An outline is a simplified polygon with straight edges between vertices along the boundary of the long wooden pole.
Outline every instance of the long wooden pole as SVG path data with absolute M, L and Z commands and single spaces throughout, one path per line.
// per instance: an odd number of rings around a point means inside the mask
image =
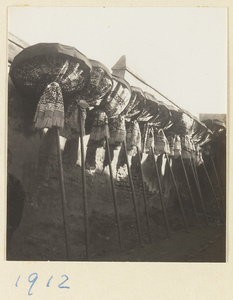
M 113 201 L 116 218 L 118 233 L 120 248 L 121 252 L 122 251 L 124 250 L 122 236 L 121 226 L 119 214 L 119 210 L 116 197 L 116 194 L 114 182 L 112 169 L 111 158 L 110 154 L 109 141 L 107 136 L 105 136 L 106 146 L 106 151 L 109 163 L 109 168 L 111 185 L 112 191 Z
M 64 178 L 62 162 L 62 158 L 60 146 L 60 132 L 59 128 L 56 128 L 56 135 L 57 147 L 58 159 L 59 171 L 59 175 L 61 191 L 61 196 L 62 214 L 63 224 L 65 240 L 65 244 L 66 254 L 67 260 L 69 260 L 69 256 L 68 239 L 67 227 L 66 220 L 66 199 L 64 182 Z
M 81 108 L 78 108 L 79 110 L 80 131 L 81 149 L 81 160 L 82 178 L 83 196 L 84 216 L 85 227 L 86 247 L 86 256 L 88 261 L 89 259 L 89 252 L 90 244 L 89 229 L 88 214 L 87 195 L 86 181 L 85 168 L 85 164 L 84 147 L 84 143 L 83 138 L 84 134 L 83 127 L 83 117 L 82 113 Z
M 193 196 L 190 184 L 188 177 L 188 176 L 185 166 L 182 156 L 180 156 L 181 161 L 184 173 L 186 180 L 186 181 L 189 191 L 191 199 L 191 200 L 195 214 L 196 220 L 198 225 L 200 225 L 196 208 Z
M 167 236 L 170 237 L 170 232 L 168 220 L 166 210 L 165 203 L 162 191 L 162 188 L 161 181 L 159 173 L 157 159 L 156 161 L 154 152 L 153 147 L 151 147 L 152 153 L 154 159 L 154 163 L 156 171 L 157 178 L 158 182 L 160 198 L 162 208 L 164 216 L 166 228 Z
M 182 214 L 185 226 L 187 232 L 189 232 L 189 230 L 185 214 L 183 206 L 179 192 L 178 187 L 176 183 L 173 171 L 170 165 L 169 160 L 167 153 L 165 154 L 167 161 L 167 165 L 168 163 L 169 168 L 172 178 L 176 191 L 178 198 L 179 204 Z
M 151 229 L 150 230 L 149 218 L 149 214 L 147 204 L 146 194 L 144 182 L 142 167 L 141 162 L 140 152 L 138 146 L 137 149 L 137 153 L 139 166 L 141 182 L 142 185 L 143 197 L 145 208 L 146 217 L 148 230 L 150 244 L 152 242 Z
M 217 172 L 215 163 L 212 155 L 211 154 L 211 159 L 214 170 L 218 185 L 221 197 L 222 203 L 222 204 L 224 211 L 226 211 L 225 200 L 225 198 L 222 191 L 220 184 L 219 178 Z
M 213 194 L 217 204 L 218 208 L 223 219 L 225 222 L 225 217 L 220 207 L 219 202 L 213 187 L 210 177 L 207 170 L 204 161 L 203 164 L 202 164 L 208 180 Z
M 195 181 L 198 192 L 201 202 L 202 207 L 204 214 L 207 226 L 208 224 L 209 226 L 208 218 L 206 213 L 206 209 L 204 203 L 202 195 L 199 181 L 197 172 L 196 168 L 195 163 L 192 159 L 191 157 L 190 159 L 190 163 L 193 174 L 193 175 Z
M 133 183 L 132 176 L 129 164 L 127 151 L 125 141 L 122 142 L 125 154 L 127 167 L 129 180 L 132 194 L 132 196 L 134 207 L 135 214 L 137 227 L 139 238 L 140 246 L 143 246 L 142 239 L 140 223 L 139 219 L 138 210 L 136 202 L 136 199 L 134 187 Z

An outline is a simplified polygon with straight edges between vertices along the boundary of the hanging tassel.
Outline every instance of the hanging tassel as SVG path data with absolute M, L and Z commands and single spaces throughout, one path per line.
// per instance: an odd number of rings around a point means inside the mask
M 154 130 L 153 126 L 152 126 L 148 124 L 146 125 L 147 127 L 146 135 L 145 139 L 143 152 L 146 153 L 150 153 L 151 149 L 151 147 L 154 147 Z
M 64 109 L 63 98 L 61 88 L 57 82 L 53 82 L 48 85 L 47 86 L 38 103 L 34 119 L 35 127 L 37 129 L 49 128 L 49 129 L 53 127 L 63 128 L 64 124 Z
M 181 154 L 183 159 L 190 159 L 192 156 L 192 146 L 190 137 L 187 135 L 183 136 L 182 135 L 181 140 L 182 149 Z
M 87 102 L 78 99 L 78 100 L 73 101 L 71 105 L 68 107 L 67 112 L 65 116 L 64 128 L 60 131 L 61 135 L 67 139 L 72 138 L 78 138 L 80 135 L 81 131 L 80 127 L 79 112 L 79 108 L 81 111 L 83 122 L 83 132 L 85 136 L 85 128 L 86 112 L 86 108 L 89 106 L 84 104 Z
M 176 158 L 180 157 L 181 153 L 181 140 L 179 135 L 175 135 L 174 146 L 174 158 Z
M 109 135 L 108 126 L 105 126 L 108 124 L 108 120 L 107 116 L 105 112 L 100 110 L 95 111 L 95 115 L 92 127 L 91 128 L 90 137 L 90 141 L 94 142 L 99 145 L 99 147 L 103 146 L 103 145 L 105 142 L 105 137 L 106 135 L 109 139 Z
M 194 152 L 194 162 L 196 166 L 199 166 L 204 163 L 203 156 L 202 158 L 203 149 L 197 144 L 194 149 L 196 149 L 192 152 Z
M 171 157 L 172 155 L 172 158 L 175 154 L 174 146 L 175 142 L 175 136 L 172 132 L 172 134 L 168 134 L 167 138 L 169 145 L 170 153 L 169 153 Z
M 138 122 L 135 120 L 128 123 L 125 124 L 127 124 L 126 129 L 126 136 L 127 154 L 130 156 L 135 156 L 137 153 L 137 147 L 140 152 L 141 150 L 141 134 Z
M 163 130 L 161 129 L 160 128 L 156 134 L 155 133 L 154 140 L 154 151 L 155 155 L 159 155 L 165 153 L 170 153 L 169 144 Z
M 122 116 L 117 116 L 119 117 L 109 119 L 109 134 L 110 132 L 109 144 L 111 147 L 112 145 L 114 149 L 116 149 L 121 146 L 121 144 L 126 138 L 125 118 Z

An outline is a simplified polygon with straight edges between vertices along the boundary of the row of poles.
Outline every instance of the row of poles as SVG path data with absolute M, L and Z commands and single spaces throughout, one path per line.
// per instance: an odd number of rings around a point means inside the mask
M 84 134 L 83 130 L 84 126 L 84 122 L 81 109 L 79 108 L 80 133 L 81 147 L 81 161 L 83 197 L 84 216 L 85 228 L 86 254 L 86 259 L 89 260 L 90 256 L 90 237 L 88 217 L 87 190 L 85 168 L 84 139 L 83 141 Z M 58 157 L 59 169 L 59 174 L 61 190 L 61 201 L 63 225 L 64 231 L 66 255 L 67 260 L 70 261 L 70 251 L 68 241 L 68 235 L 66 219 L 66 203 L 67 205 L 65 190 L 60 141 L 60 135 L 59 128 L 56 128 L 56 136 Z M 112 193 L 119 243 L 120 250 L 124 252 L 124 248 L 121 225 L 115 187 L 111 161 L 109 141 L 106 133 L 105 137 L 106 153 L 109 164 L 109 170 Z M 143 246 L 142 235 L 139 216 L 131 170 L 129 163 L 125 140 L 122 144 L 126 160 L 126 162 L 134 209 L 138 235 L 140 246 Z M 221 202 L 220 204 L 204 162 L 202 165 L 210 186 L 218 208 L 225 223 L 225 206 L 223 194 L 221 190 L 220 183 L 213 158 L 211 155 L 211 160 L 217 181 L 221 196 Z M 157 181 L 158 181 L 159 195 L 165 223 L 167 237 L 170 237 L 170 230 L 165 203 L 163 195 L 161 179 L 160 177 L 158 163 L 152 147 L 151 150 L 153 155 Z M 140 179 L 142 187 L 143 201 L 145 209 L 146 220 L 149 238 L 149 242 L 152 243 L 152 231 L 151 233 L 149 214 L 147 203 L 146 193 L 143 175 L 140 152 L 137 146 L 137 156 L 140 175 Z M 177 195 L 179 207 L 181 212 L 186 231 L 189 232 L 189 228 L 180 194 L 173 170 L 170 164 L 170 159 L 172 163 L 172 158 L 168 158 L 168 154 L 165 154 L 166 162 L 168 166 L 175 189 Z M 209 221 L 202 193 L 197 170 L 194 160 L 190 157 L 190 164 L 193 176 L 200 200 L 204 215 L 206 224 L 209 225 Z M 191 187 L 184 161 L 181 155 L 180 157 L 182 167 L 185 177 L 190 196 L 191 202 L 194 212 L 197 224 L 200 228 L 200 222 Z

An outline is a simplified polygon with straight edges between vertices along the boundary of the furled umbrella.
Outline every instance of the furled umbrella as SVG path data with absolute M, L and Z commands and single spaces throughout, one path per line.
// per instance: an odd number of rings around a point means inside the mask
M 137 120 L 139 117 L 145 105 L 145 97 L 143 92 L 140 88 L 132 86 L 131 85 L 132 94 L 129 102 L 125 109 L 123 110 L 121 114 L 125 116 L 126 120 L 129 121 Z
M 95 60 L 90 60 L 92 68 L 90 74 L 90 78 L 82 90 L 75 92 L 75 100 L 69 105 L 66 117 L 65 127 L 63 133 L 66 138 L 68 138 L 68 142 L 73 139 L 76 139 L 80 137 L 81 145 L 82 176 L 83 195 L 84 211 L 86 234 L 86 244 L 87 260 L 89 257 L 89 229 L 88 216 L 87 193 L 85 167 L 84 142 L 83 138 L 85 134 L 85 123 L 87 111 L 88 108 L 99 105 L 105 95 L 111 90 L 112 86 L 112 80 L 111 75 L 107 68 L 102 64 Z M 90 153 L 90 144 L 87 151 L 87 160 Z
M 122 78 L 117 76 L 113 76 L 113 85 L 111 90 L 109 94 L 104 98 L 99 107 L 107 116 L 107 120 L 106 127 L 109 134 L 109 143 L 111 154 L 111 160 L 113 160 L 113 154 L 114 154 L 113 150 L 121 146 L 121 144 L 125 141 L 126 137 L 125 117 L 122 113 L 129 103 L 131 98 L 131 88 L 127 81 Z M 108 160 L 105 158 L 104 165 L 108 165 Z
M 121 250 L 123 250 L 122 232 L 120 223 L 119 212 L 116 196 L 115 188 L 113 179 L 112 168 L 110 159 L 109 138 L 109 132 L 107 126 L 107 117 L 105 112 L 98 109 L 99 106 L 104 97 L 108 95 L 112 88 L 113 82 L 111 75 L 107 68 L 102 64 L 95 60 L 91 60 L 92 65 L 92 69 L 89 82 L 79 94 L 78 98 L 81 101 L 85 101 L 90 108 L 92 106 L 97 108 L 97 111 L 94 111 L 95 115 L 94 121 L 92 125 L 89 142 L 87 149 L 87 161 L 92 159 L 96 152 L 96 148 L 101 145 L 105 140 L 106 144 L 106 151 L 109 162 L 110 160 L 109 166 L 110 178 L 112 190 L 114 208 L 115 212 L 118 232 L 119 241 Z M 83 134 L 81 134 L 82 171 L 84 186 L 86 188 L 84 168 L 84 161 L 83 138 Z M 86 197 L 86 193 L 84 196 Z M 78 105 L 78 99 L 77 102 Z M 81 115 L 81 109 L 80 112 Z
M 137 226 L 138 233 L 139 237 L 140 245 L 142 245 L 141 229 L 140 224 L 136 202 L 135 195 L 134 187 L 130 168 L 128 160 L 126 144 L 126 136 L 125 117 L 122 112 L 125 110 L 130 101 L 132 92 L 131 88 L 127 81 L 122 78 L 117 76 L 113 76 L 113 86 L 111 91 L 107 97 L 102 101 L 100 105 L 101 109 L 105 112 L 108 118 L 109 128 L 109 146 L 113 149 L 121 145 L 123 146 L 123 151 L 125 155 L 126 162 L 128 173 L 129 180 L 131 188 L 132 196 L 134 207 Z M 105 160 L 105 164 L 110 163 L 110 158 L 108 154 L 108 161 Z M 106 138 L 107 147 L 108 145 L 108 138 Z M 113 158 L 111 156 L 111 161 Z
M 58 156 L 60 175 L 61 192 L 63 220 L 66 246 L 67 259 L 69 259 L 69 255 L 67 238 L 66 217 L 65 211 L 66 201 L 64 183 L 62 161 L 59 136 L 60 136 L 60 130 L 64 125 L 64 103 L 74 96 L 75 92 L 82 90 L 84 86 L 90 77 L 91 64 L 85 56 L 75 48 L 57 43 L 39 43 L 24 49 L 13 60 L 10 70 L 10 76 L 15 86 L 21 91 L 38 99 L 37 108 L 35 114 L 34 123 L 35 129 L 55 128 L 56 134 Z

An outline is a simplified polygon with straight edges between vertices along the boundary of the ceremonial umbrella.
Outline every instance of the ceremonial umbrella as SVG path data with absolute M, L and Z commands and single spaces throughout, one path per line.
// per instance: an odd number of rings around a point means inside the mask
M 55 127 L 57 140 L 57 144 L 62 200 L 62 208 L 66 248 L 67 259 L 69 259 L 69 255 L 67 237 L 67 231 L 65 217 L 65 206 L 66 202 L 64 184 L 63 171 L 59 137 L 60 133 L 59 129 L 64 127 L 64 103 L 68 98 L 73 96 L 77 92 L 82 90 L 90 77 L 91 64 L 85 56 L 75 48 L 57 43 L 40 43 L 24 49 L 14 59 L 10 68 L 10 76 L 17 89 L 26 94 L 38 97 L 39 99 L 34 119 L 34 125 L 36 129 L 51 128 Z

